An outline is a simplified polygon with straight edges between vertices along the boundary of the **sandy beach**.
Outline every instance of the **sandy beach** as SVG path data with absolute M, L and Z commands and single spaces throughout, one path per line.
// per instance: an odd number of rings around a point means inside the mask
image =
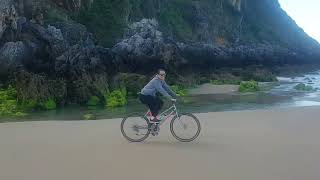
M 122 137 L 119 129 L 120 119 L 116 119 L 92 121 L 51 121 L 4 123 L 0 124 L 0 180 L 141 180 L 238 180 L 320 180 L 320 174 L 320 120 L 319 116 L 320 107 L 297 108 L 233 112 L 225 112 L 196 114 L 201 121 L 203 129 L 199 139 L 191 143 L 181 143 L 174 139 L 169 132 L 168 123 L 163 126 L 160 136 L 147 139 L 145 143 L 129 143 Z

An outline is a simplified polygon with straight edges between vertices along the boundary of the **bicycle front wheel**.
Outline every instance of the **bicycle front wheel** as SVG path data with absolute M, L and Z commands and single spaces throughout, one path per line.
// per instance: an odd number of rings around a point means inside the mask
M 201 130 L 201 126 L 199 120 L 192 114 L 190 114 L 186 113 L 188 114 L 183 114 L 178 117 L 176 117 L 171 121 L 170 126 L 170 130 L 173 136 L 178 140 L 182 142 L 190 142 L 196 139 L 199 135 Z
M 149 121 L 145 118 L 141 116 L 135 115 L 134 115 L 123 118 L 121 123 L 121 127 L 120 127 L 122 135 L 129 141 L 134 142 L 140 142 L 145 140 L 149 135 L 150 134 Z

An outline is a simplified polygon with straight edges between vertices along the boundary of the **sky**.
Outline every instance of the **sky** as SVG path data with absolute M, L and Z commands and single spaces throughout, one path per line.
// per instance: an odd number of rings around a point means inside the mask
M 319 42 L 320 42 L 320 0 L 279 0 L 280 3 L 282 8 L 289 14 L 292 19 L 294 19 L 299 26 L 304 29 L 304 30 L 307 34 L 315 39 Z

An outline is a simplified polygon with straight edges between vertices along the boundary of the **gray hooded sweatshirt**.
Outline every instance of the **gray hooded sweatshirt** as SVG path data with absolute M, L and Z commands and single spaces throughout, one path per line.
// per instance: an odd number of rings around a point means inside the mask
M 171 99 L 175 97 L 176 97 L 176 95 L 167 84 L 164 80 L 159 79 L 158 77 L 154 77 L 141 91 L 141 94 L 144 95 L 150 95 L 154 97 L 156 97 L 156 93 L 159 92 L 164 96 Z

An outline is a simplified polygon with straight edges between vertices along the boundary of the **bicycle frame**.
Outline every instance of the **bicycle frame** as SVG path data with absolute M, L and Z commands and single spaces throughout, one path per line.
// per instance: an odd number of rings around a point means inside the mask
M 168 119 L 173 115 L 175 115 L 171 118 L 173 119 L 175 117 L 179 117 L 178 109 L 177 108 L 174 102 L 173 105 L 161 113 L 159 114 L 160 118 L 159 121 L 160 119 L 159 125 L 161 125 Z M 150 110 L 148 110 L 146 114 L 145 112 L 144 118 L 145 116 L 148 120 L 148 114 L 151 114 Z

